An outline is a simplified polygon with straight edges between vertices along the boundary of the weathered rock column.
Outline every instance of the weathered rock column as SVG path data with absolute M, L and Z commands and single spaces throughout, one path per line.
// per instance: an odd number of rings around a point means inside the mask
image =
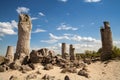
M 62 43 L 62 58 L 66 59 L 66 43 Z
M 14 58 L 14 47 L 10 46 L 8 46 L 7 49 L 7 51 L 5 56 L 8 61 L 7 62 L 8 64 L 13 62 Z
M 71 44 L 69 49 L 70 53 L 69 51 L 70 59 L 71 60 L 75 60 L 75 54 L 74 56 L 75 47 L 74 49 L 72 44 Z
M 113 44 L 112 37 L 112 33 L 110 27 L 109 22 L 104 22 L 104 28 L 100 29 L 101 34 L 102 48 L 101 59 L 102 61 L 110 59 L 111 57 Z
M 20 63 L 23 63 L 23 61 L 25 58 L 25 57 L 29 55 L 30 47 L 30 39 L 32 26 L 30 16 L 29 16 L 26 14 L 20 14 L 19 16 L 18 31 L 18 39 L 17 44 L 16 51 L 15 55 L 14 60 L 18 59 L 22 62 Z

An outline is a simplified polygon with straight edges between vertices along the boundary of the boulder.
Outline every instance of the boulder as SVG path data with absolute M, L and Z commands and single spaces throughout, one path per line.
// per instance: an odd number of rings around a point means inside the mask
M 32 52 L 30 54 L 30 61 L 33 63 L 41 63 L 43 58 L 43 57 L 38 51 L 32 50 Z
M 67 74 L 64 79 L 65 80 L 70 80 L 69 76 Z
M 65 72 L 73 73 L 77 73 L 77 69 L 73 67 L 69 68 L 65 68 L 60 72 L 63 73 L 67 73 Z
M 10 64 L 9 67 L 14 70 L 20 70 L 21 68 L 21 64 L 19 60 L 16 60 Z
M 28 75 L 27 74 L 26 80 L 28 80 L 32 79 L 36 80 L 37 76 L 38 75 L 32 73 Z
M 52 51 L 46 48 L 43 48 L 39 50 L 32 50 L 32 52 L 30 54 L 30 61 L 33 63 L 42 63 L 47 64 L 51 62 L 53 57 L 54 57 L 54 53 L 55 55 L 54 51 Z
M 35 65 L 32 63 L 31 63 L 27 65 L 31 68 L 33 69 L 31 70 L 35 70 Z
M 13 76 L 13 75 L 8 79 L 11 80 L 18 80 L 18 77 L 17 76 Z
M 22 65 L 20 71 L 22 71 L 24 73 L 28 72 L 26 71 L 31 71 L 33 69 L 31 68 L 27 65 Z
M 89 65 L 89 63 L 90 65 L 92 61 L 89 59 L 84 59 L 83 62 Z
M 50 80 L 50 76 L 46 74 L 41 78 L 45 80 Z
M 48 56 L 54 57 L 55 55 L 54 51 L 50 50 L 46 48 L 43 48 L 37 51 L 41 54 L 43 54 L 41 55 L 45 57 Z
M 83 76 L 87 78 L 89 77 L 88 73 L 84 70 L 80 70 L 78 73 L 78 75 Z
M 36 72 L 37 74 L 41 74 L 40 70 L 39 68 Z
M 53 69 L 53 65 L 51 64 L 47 64 L 44 66 L 44 70 L 48 70 Z
M 0 72 L 4 72 L 9 70 L 9 67 L 8 66 L 4 64 L 5 65 L 1 65 L 0 68 Z
M 5 72 L 6 70 L 6 68 L 2 66 L 0 66 L 0 72 Z
M 51 76 L 47 74 L 45 74 L 42 78 L 42 79 L 47 80 L 54 80 L 55 76 Z

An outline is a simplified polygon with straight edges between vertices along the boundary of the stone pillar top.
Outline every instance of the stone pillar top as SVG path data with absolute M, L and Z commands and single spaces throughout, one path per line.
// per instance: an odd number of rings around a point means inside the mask
M 25 22 L 30 21 L 30 16 L 26 14 L 19 14 L 19 22 Z
M 110 25 L 108 21 L 104 21 L 104 23 L 103 21 L 105 29 L 110 27 Z

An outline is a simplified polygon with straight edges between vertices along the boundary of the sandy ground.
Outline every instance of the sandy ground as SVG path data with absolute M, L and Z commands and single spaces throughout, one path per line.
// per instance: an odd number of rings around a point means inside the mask
M 43 70 L 43 66 L 37 65 L 36 64 L 37 68 L 37 69 L 33 71 L 30 71 L 26 73 L 22 73 L 16 70 L 12 71 L 2 72 L 0 74 L 0 80 L 9 80 L 9 79 L 11 75 L 14 75 L 20 78 L 17 80 L 25 80 L 25 79 L 27 75 L 32 73 L 33 74 L 37 74 L 37 75 L 37 79 L 34 80 L 42 80 L 41 78 L 46 74 L 50 75 L 51 76 L 55 76 L 55 79 L 53 80 L 64 80 L 64 78 L 67 74 L 70 78 L 70 80 L 120 80 L 120 60 L 113 60 L 115 61 L 111 61 L 107 64 L 106 65 L 104 61 L 103 63 L 101 62 L 96 62 L 89 65 L 87 65 L 88 73 L 90 77 L 88 78 L 86 78 L 82 76 L 77 75 L 77 73 L 71 74 L 73 73 L 67 73 L 63 74 L 65 73 L 60 73 L 61 71 L 62 70 L 58 67 L 54 66 L 54 69 L 46 71 L 47 70 Z M 38 74 L 35 72 L 37 71 L 40 70 L 41 74 Z M 78 71 L 80 70 L 79 68 Z

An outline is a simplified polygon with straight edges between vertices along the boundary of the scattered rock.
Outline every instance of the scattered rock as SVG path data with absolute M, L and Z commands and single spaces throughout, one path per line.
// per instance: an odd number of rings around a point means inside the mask
M 89 59 L 84 59 L 83 62 L 89 65 L 90 63 L 91 65 L 91 60 Z
M 4 64 L 5 65 L 1 65 L 0 68 L 0 72 L 4 72 L 9 70 L 9 67 L 8 66 Z
M 84 70 L 80 70 L 78 73 L 78 75 L 84 76 L 84 77 L 88 78 L 89 77 L 87 72 Z
M 70 80 L 69 76 L 67 74 L 64 79 L 65 80 Z
M 18 77 L 17 76 L 13 76 L 13 75 L 8 79 L 11 80 L 18 80 Z
M 35 79 L 37 78 L 37 75 L 33 73 L 32 73 L 28 75 L 27 74 L 26 80 Z
M 40 70 L 39 70 L 35 72 L 38 74 L 41 74 Z
M 31 71 L 33 69 L 31 68 L 27 65 L 22 65 L 20 71 L 22 71 L 24 73 L 28 72 L 26 71 Z
M 72 67 L 70 68 L 65 68 L 60 72 L 63 73 L 67 73 L 65 72 L 73 73 L 77 73 L 77 72 L 76 68 Z
M 51 64 L 47 64 L 44 66 L 44 70 L 48 70 L 53 69 L 53 65 Z
M 17 61 L 12 62 L 9 66 L 11 69 L 16 70 L 20 70 L 21 68 L 21 64 L 19 60 L 15 60 Z
M 35 70 L 35 65 L 33 63 L 29 63 L 31 64 L 28 64 L 31 69 L 32 67 L 32 70 Z
M 42 79 L 47 80 L 54 80 L 55 76 L 51 76 L 46 74 L 42 77 Z
M 6 70 L 7 69 L 2 66 L 0 66 L 0 72 L 5 72 Z
M 87 67 L 83 67 L 82 70 L 85 70 L 87 73 L 88 71 Z

